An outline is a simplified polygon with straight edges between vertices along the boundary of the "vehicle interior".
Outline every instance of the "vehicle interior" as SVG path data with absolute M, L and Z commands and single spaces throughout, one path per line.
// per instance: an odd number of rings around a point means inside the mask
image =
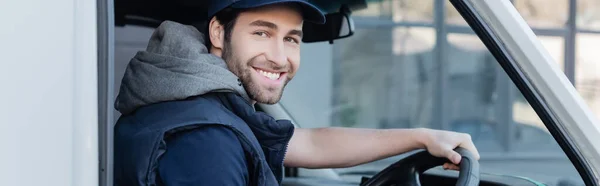
M 273 105 L 257 104 L 257 110 L 265 112 L 278 119 L 289 119 L 298 127 L 312 128 L 325 127 L 346 127 L 388 129 L 395 128 L 430 128 L 470 133 L 481 155 L 481 161 L 472 160 L 468 152 L 462 152 L 466 164 L 461 164 L 461 171 L 442 170 L 443 159 L 435 158 L 422 150 L 415 151 L 354 167 L 333 169 L 310 169 L 286 167 L 283 185 L 293 186 L 314 185 L 470 185 L 470 181 L 478 181 L 480 185 L 585 185 L 582 177 L 560 143 L 553 135 L 552 123 L 545 122 L 531 103 L 534 98 L 523 93 L 518 74 L 508 72 L 503 57 L 508 54 L 492 46 L 503 42 L 485 38 L 488 31 L 466 1 L 456 0 L 315 0 L 316 5 L 327 13 L 327 23 L 323 25 L 305 23 L 301 57 L 303 61 L 299 72 L 286 88 L 280 103 Z M 103 36 L 113 39 L 104 45 L 112 46 L 103 54 L 115 63 L 101 67 L 108 70 L 99 76 L 105 90 L 114 94 L 103 94 L 104 102 L 100 103 L 106 128 L 100 131 L 109 131 L 119 116 L 118 112 L 112 108 L 112 102 L 118 93 L 120 82 L 130 58 L 138 51 L 144 50 L 154 28 L 166 19 L 186 24 L 195 24 L 205 19 L 202 1 L 184 0 L 171 1 L 161 0 L 114 0 L 114 11 L 107 11 L 105 26 L 112 29 Z M 112 185 L 111 155 L 101 156 L 101 185 Z M 110 140 L 106 140 L 100 146 L 105 154 L 112 154 Z M 100 136 L 111 139 L 110 131 Z

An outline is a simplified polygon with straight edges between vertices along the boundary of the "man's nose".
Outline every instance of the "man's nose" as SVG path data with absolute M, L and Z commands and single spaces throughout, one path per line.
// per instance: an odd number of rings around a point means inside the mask
M 278 41 L 280 42 L 274 42 L 271 46 L 266 53 L 267 60 L 271 61 L 271 62 L 275 63 L 279 66 L 285 66 L 285 65 L 287 62 L 287 56 L 285 50 L 285 45 L 283 41 Z

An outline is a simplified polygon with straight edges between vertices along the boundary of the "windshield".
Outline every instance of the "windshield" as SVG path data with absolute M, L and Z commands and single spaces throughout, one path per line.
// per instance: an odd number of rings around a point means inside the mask
M 445 1 L 421 0 L 389 0 L 370 2 L 367 8 L 353 13 L 356 29 L 354 36 L 337 41 L 332 46 L 327 43 L 304 44 L 302 50 L 302 63 L 297 77 L 287 86 L 281 104 L 301 127 L 310 128 L 333 126 L 365 128 L 412 128 L 423 127 L 470 133 L 481 154 L 481 172 L 485 173 L 526 177 L 552 185 L 568 182 L 582 184 L 580 176 L 538 116 L 481 41 L 449 2 Z M 555 2 L 528 0 L 513 0 L 515 6 L 534 30 L 542 43 L 571 80 L 582 86 L 576 86 L 590 106 L 596 105 L 595 93 L 588 84 L 598 81 L 588 71 L 578 69 L 595 68 L 587 63 L 596 53 L 573 50 L 576 39 L 560 32 L 566 32 L 561 26 L 567 25 L 564 17 L 568 17 L 568 0 L 551 0 Z M 365 174 L 374 174 L 402 157 L 398 156 L 355 167 L 334 170 L 344 179 L 356 181 Z M 576 34 L 578 40 L 584 38 L 592 40 L 600 37 L 591 33 Z M 590 44 L 590 40 L 576 45 Z M 578 66 L 574 66 L 577 53 Z

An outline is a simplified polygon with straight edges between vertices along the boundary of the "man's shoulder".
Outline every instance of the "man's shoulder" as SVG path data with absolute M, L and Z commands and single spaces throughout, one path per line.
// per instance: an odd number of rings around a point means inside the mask
M 213 112 L 226 109 L 223 105 L 224 105 L 222 101 L 217 94 L 210 93 L 210 94 L 201 95 L 187 98 L 183 99 L 174 100 L 161 102 L 154 104 L 148 105 L 140 108 L 136 113 L 145 113 L 157 110 L 161 110 L 167 112 L 179 112 L 182 110 L 186 110 L 204 108 L 211 108 L 209 109 L 201 109 L 206 110 Z
M 141 107 L 131 114 L 121 116 L 122 120 L 121 119 L 117 122 L 117 126 L 124 122 L 127 123 L 139 123 L 141 124 L 138 126 L 151 128 L 166 127 L 167 132 L 171 128 L 175 128 L 192 123 L 197 124 L 215 123 L 222 124 L 227 124 L 240 122 L 238 118 L 226 107 L 218 95 L 212 94 L 208 94 L 180 100 L 166 101 Z

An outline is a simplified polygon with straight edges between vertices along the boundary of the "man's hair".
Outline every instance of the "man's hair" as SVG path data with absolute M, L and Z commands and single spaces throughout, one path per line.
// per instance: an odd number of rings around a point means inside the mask
M 241 9 L 225 8 L 217 13 L 215 16 L 217 21 L 224 27 L 224 42 L 230 42 L 233 29 L 237 19 L 239 15 L 242 11 Z M 210 40 L 209 31 L 210 21 L 211 17 L 206 24 L 205 29 L 205 40 L 207 48 L 211 49 L 212 45 L 212 44 Z

